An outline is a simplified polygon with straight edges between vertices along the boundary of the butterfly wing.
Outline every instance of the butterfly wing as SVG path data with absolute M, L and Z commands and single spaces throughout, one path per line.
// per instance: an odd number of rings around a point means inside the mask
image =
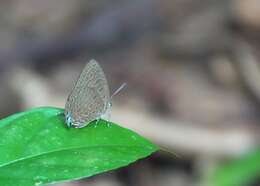
M 83 127 L 92 121 L 98 118 L 103 114 L 104 114 L 109 106 L 110 96 L 108 84 L 104 73 L 102 69 L 99 65 L 95 60 L 91 60 L 85 67 L 81 73 L 72 91 L 68 97 L 65 107 L 65 115 L 71 117 L 71 125 L 75 127 Z

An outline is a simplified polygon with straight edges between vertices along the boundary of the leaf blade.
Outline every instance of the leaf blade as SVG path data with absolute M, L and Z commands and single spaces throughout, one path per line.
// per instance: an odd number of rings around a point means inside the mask
M 52 183 L 67 180 L 72 180 L 90 176 L 106 171 L 125 166 L 141 158 L 143 158 L 158 150 L 158 147 L 137 134 L 129 130 L 112 123 L 108 123 L 101 119 L 97 125 L 93 122 L 86 127 L 81 129 L 66 128 L 65 126 L 62 109 L 52 108 L 37 108 L 32 110 L 14 115 L 0 121 L 0 135 L 4 135 L 0 141 L 0 148 L 2 153 L 0 155 L 0 181 L 1 185 L 13 185 L 12 179 L 17 184 L 19 179 L 22 185 L 30 185 Z

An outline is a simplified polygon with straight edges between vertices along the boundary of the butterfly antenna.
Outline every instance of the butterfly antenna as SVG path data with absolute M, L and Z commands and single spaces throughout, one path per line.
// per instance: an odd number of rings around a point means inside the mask
M 128 83 L 123 83 L 116 91 L 115 90 L 113 94 L 112 94 L 110 99 L 112 100 L 112 98 L 122 90 L 127 84 Z

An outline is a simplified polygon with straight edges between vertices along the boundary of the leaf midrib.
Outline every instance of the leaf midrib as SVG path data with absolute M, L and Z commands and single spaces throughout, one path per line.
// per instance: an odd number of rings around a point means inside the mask
M 42 153 L 30 156 L 26 156 L 22 158 L 8 162 L 9 163 L 5 163 L 1 165 L 0 164 L 0 169 L 1 169 L 12 164 L 26 160 L 32 159 L 36 157 L 42 156 L 48 154 L 50 154 L 58 152 L 73 150 L 88 148 L 100 148 L 104 147 L 102 148 L 113 147 L 126 147 L 124 148 L 129 147 L 127 148 L 131 147 L 142 148 L 147 148 L 147 147 L 139 145 L 94 145 L 92 146 L 84 146 L 80 147 L 70 148 L 59 149 Z M 152 152 L 156 151 L 156 147 L 150 151 Z

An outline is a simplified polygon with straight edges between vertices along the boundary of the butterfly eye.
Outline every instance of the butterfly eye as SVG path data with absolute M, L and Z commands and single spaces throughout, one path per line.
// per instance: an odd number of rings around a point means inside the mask
M 71 127 L 72 125 L 72 118 L 70 113 L 67 113 L 65 117 L 66 117 L 66 123 L 68 127 Z

